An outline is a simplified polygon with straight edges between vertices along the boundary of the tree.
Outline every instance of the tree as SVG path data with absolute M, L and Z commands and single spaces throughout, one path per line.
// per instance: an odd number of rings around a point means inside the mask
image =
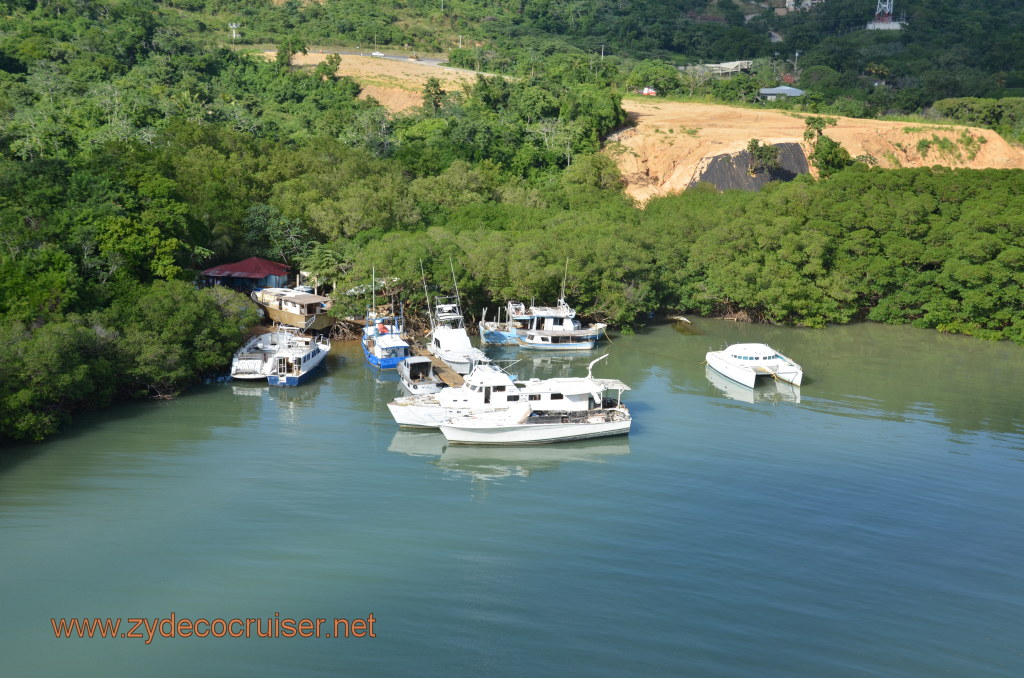
M 289 35 L 279 43 L 275 61 L 279 66 L 289 66 L 291 63 L 291 59 L 296 53 L 308 54 L 307 48 L 303 40 L 294 35 Z
M 758 138 L 752 138 L 747 146 L 747 150 L 751 157 L 750 170 L 751 174 L 755 174 L 760 171 L 765 171 L 770 172 L 780 167 L 780 151 L 778 147 L 770 144 L 762 144 Z

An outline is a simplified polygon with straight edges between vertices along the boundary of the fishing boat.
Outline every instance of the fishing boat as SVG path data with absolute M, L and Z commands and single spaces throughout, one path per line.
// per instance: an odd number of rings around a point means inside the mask
M 745 343 L 732 345 L 720 351 L 711 351 L 706 354 L 707 365 L 726 377 L 749 388 L 753 388 L 759 378 L 766 379 L 777 379 L 797 386 L 801 386 L 802 376 L 801 366 L 767 345 L 760 343 Z
M 303 331 L 323 330 L 333 324 L 333 319 L 327 314 L 333 302 L 330 298 L 310 293 L 304 290 L 285 288 L 273 288 L 269 287 L 252 291 L 250 297 L 273 322 L 300 328 Z
M 330 340 L 324 337 L 309 337 L 296 333 L 288 344 L 280 348 L 271 361 L 270 371 L 267 377 L 268 384 L 272 386 L 297 386 L 307 381 L 324 362 L 330 349 Z
M 428 333 L 427 349 L 460 375 L 468 374 L 477 363 L 490 361 L 485 353 L 472 345 L 465 326 L 456 276 L 452 265 L 452 279 L 455 292 L 454 296 L 435 296 L 432 305 L 421 261 L 421 273 L 423 277 L 424 293 L 427 300 L 429 321 L 431 328 Z
M 380 314 L 375 304 L 375 271 L 371 288 L 371 304 L 367 310 L 361 340 L 364 355 L 368 363 L 376 368 L 388 370 L 397 368 L 398 364 L 411 355 L 410 347 L 403 337 L 405 326 L 403 306 L 399 305 L 399 313 L 395 315 Z
M 593 323 L 584 327 L 575 316 L 575 310 L 568 305 L 563 298 L 559 298 L 555 307 L 530 306 L 531 317 L 527 329 L 517 334 L 516 341 L 519 346 L 532 349 L 553 350 L 591 350 L 602 337 L 607 327 L 606 323 Z
M 395 316 L 378 315 L 374 310 L 370 309 L 367 313 L 362 334 L 362 344 L 364 355 L 369 364 L 379 369 L 395 369 L 400 363 L 411 355 L 409 344 L 402 337 L 404 330 L 404 318 L 401 312 Z
M 615 380 L 596 379 L 592 375 L 592 367 L 599 361 L 606 358 L 607 354 L 591 362 L 586 377 L 560 377 L 543 380 L 536 378 L 521 381 L 496 364 L 480 363 L 467 375 L 462 386 L 444 388 L 436 394 L 398 397 L 387 405 L 398 426 L 409 428 L 437 428 L 445 421 L 453 417 L 505 410 L 527 404 L 534 412 L 579 413 L 599 407 L 605 390 L 621 383 Z
M 631 415 L 627 407 L 621 403 L 621 392 L 630 388 L 618 380 L 600 380 L 603 392 L 617 391 L 616 397 L 601 397 L 597 406 L 580 411 L 555 412 L 534 410 L 528 402 L 500 411 L 481 412 L 449 418 L 439 425 L 439 429 L 451 444 L 513 445 L 550 443 L 628 434 L 631 427 Z
M 485 345 L 517 345 L 517 336 L 528 329 L 532 316 L 524 303 L 517 301 L 508 301 L 505 310 L 505 320 L 502 320 L 502 308 L 498 308 L 496 320 L 487 320 L 487 308 L 483 309 L 482 316 L 478 326 L 481 343 Z
M 459 299 L 457 295 L 453 297 L 435 297 L 431 314 L 431 329 L 428 334 L 429 338 L 427 349 L 448 365 L 452 370 L 461 375 L 468 374 L 476 364 L 489 361 L 485 353 L 472 345 L 466 329 Z
M 563 298 L 559 298 L 555 306 L 526 305 L 517 301 L 509 301 L 505 310 L 505 321 L 501 320 L 500 309 L 497 320 L 487 321 L 485 308 L 479 327 L 481 342 L 486 345 L 515 345 L 528 348 L 554 350 L 591 350 L 604 335 L 607 327 L 606 323 L 594 323 L 584 326 L 576 317 L 576 312 Z
M 397 371 L 403 390 L 410 395 L 420 395 L 436 393 L 447 386 L 435 371 L 435 366 L 430 358 L 423 356 L 412 356 L 398 363 Z

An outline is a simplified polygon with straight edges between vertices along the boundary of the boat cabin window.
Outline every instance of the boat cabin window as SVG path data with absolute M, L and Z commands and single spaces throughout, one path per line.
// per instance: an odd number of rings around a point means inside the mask
M 506 401 L 509 402 L 518 402 L 521 396 L 517 395 L 509 395 L 507 396 L 506 397 Z
M 539 401 L 542 397 L 538 394 L 530 394 L 529 396 L 529 400 L 532 401 Z
M 503 392 L 507 389 L 505 385 L 501 385 L 499 386 L 494 386 L 493 389 L 494 392 Z
M 559 400 L 563 399 L 563 394 L 559 393 L 553 393 L 549 396 L 551 400 Z

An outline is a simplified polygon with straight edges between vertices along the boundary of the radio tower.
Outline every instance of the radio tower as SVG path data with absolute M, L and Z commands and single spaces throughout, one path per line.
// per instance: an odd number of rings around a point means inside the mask
M 873 21 L 867 24 L 867 30 L 900 30 L 902 26 L 902 22 L 893 20 L 893 0 L 878 0 L 875 16 Z

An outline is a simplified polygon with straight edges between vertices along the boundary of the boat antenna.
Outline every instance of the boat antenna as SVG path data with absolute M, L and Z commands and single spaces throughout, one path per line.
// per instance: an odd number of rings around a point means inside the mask
M 563 275 L 563 280 L 561 290 L 561 298 L 564 302 L 565 294 L 565 289 L 569 260 L 568 256 L 566 260 L 565 271 Z
M 430 303 L 428 290 L 425 277 L 425 273 L 423 267 L 422 260 L 420 260 L 421 276 L 423 282 L 428 319 L 431 327 L 431 333 L 434 329 L 434 319 Z
M 375 266 L 373 266 L 371 276 L 371 312 L 376 316 L 375 293 Z
M 607 358 L 610 354 L 607 353 L 600 356 L 589 363 L 588 367 L 587 378 L 592 378 L 592 369 L 595 364 L 601 360 Z
M 450 256 L 449 260 L 453 279 L 454 290 L 455 289 L 456 300 L 461 310 L 461 299 L 453 264 L 452 258 Z

